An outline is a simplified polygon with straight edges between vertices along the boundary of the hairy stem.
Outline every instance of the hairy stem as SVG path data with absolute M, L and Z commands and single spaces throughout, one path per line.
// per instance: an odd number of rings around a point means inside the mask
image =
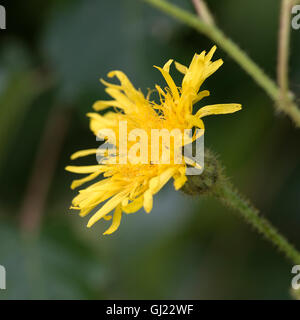
M 233 187 L 229 181 L 223 178 L 222 181 L 216 190 L 215 194 L 221 201 L 225 205 L 234 210 L 248 223 L 268 240 L 291 260 L 294 264 L 300 264 L 300 254 L 293 245 L 289 243 L 287 239 L 279 233 L 275 227 L 266 219 L 261 216 L 260 215 L 257 209 L 252 206 L 249 201 L 245 200 Z
M 296 126 L 300 127 L 300 110 L 292 99 L 292 95 L 288 96 L 289 103 L 285 104 L 280 101 L 280 90 L 274 81 L 264 73 L 262 69 L 243 51 L 219 29 L 214 25 L 210 25 L 204 22 L 195 15 L 190 13 L 171 4 L 164 0 L 143 0 L 180 21 L 193 28 L 199 32 L 204 34 L 220 46 L 225 51 L 253 78 L 255 82 L 263 88 L 266 92 L 276 103 L 275 105 L 277 109 L 290 117 L 294 122 Z

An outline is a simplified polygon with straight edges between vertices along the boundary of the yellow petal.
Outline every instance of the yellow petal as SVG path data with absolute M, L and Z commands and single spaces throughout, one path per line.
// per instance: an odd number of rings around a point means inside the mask
M 159 190 L 157 190 L 157 192 L 167 183 L 174 174 L 174 173 L 176 169 L 171 167 L 171 168 L 168 169 L 163 172 L 159 177 Z
M 104 172 L 106 169 L 106 167 L 102 165 L 94 165 L 90 166 L 68 166 L 64 169 L 67 171 L 75 173 L 83 174 L 88 173 L 92 173 L 97 171 L 102 172 Z
M 90 211 L 94 208 L 85 208 L 87 209 L 82 209 L 79 214 L 80 217 L 84 217 L 90 213 Z
M 216 104 L 214 105 L 209 105 L 205 106 L 199 110 L 198 111 L 195 115 L 197 117 L 201 118 L 205 116 L 216 114 L 224 114 L 233 113 L 242 109 L 240 104 Z
M 201 130 L 195 130 L 192 136 L 190 136 L 187 132 L 184 136 L 184 145 L 186 145 L 190 144 L 198 139 L 202 136 L 203 136 L 205 131 L 204 129 L 199 129 Z M 200 119 L 201 120 L 203 125 L 204 125 L 202 120 Z
M 211 93 L 207 90 L 204 90 L 198 93 L 196 98 L 195 99 L 194 101 L 193 99 L 193 104 L 197 103 L 198 102 L 205 97 L 209 96 L 210 94 Z
M 167 63 L 165 63 L 164 67 L 163 65 L 163 70 L 164 70 L 169 73 L 170 67 L 173 61 L 173 59 L 169 59 Z
M 190 125 L 193 126 L 200 128 L 200 129 L 204 129 L 205 127 L 203 121 L 202 122 L 201 118 L 197 117 L 197 114 L 195 115 L 191 115 L 187 116 L 188 121 L 192 124 Z M 196 112 L 198 113 L 200 111 Z
M 115 70 L 117 71 L 112 71 L 108 73 L 108 77 L 112 77 L 116 76 L 119 80 L 121 83 L 121 88 L 125 93 L 128 98 L 136 103 L 143 103 L 145 99 L 144 100 L 144 95 L 139 91 L 135 89 L 131 82 L 125 74 L 121 71 Z
M 178 178 L 174 179 L 174 186 L 176 190 L 178 190 L 184 185 L 187 180 L 187 177 L 184 175 L 180 176 Z
M 74 160 L 78 158 L 87 156 L 92 154 L 96 154 L 97 150 L 98 149 L 86 149 L 88 150 L 84 150 L 78 151 L 73 154 L 72 153 L 71 160 Z
M 205 50 L 201 52 L 198 56 L 198 58 L 204 61 L 205 55 L 206 55 L 206 51 Z
M 166 95 L 166 94 L 159 85 L 155 85 L 156 89 L 159 94 L 159 96 L 161 104 L 163 104 L 163 101 L 162 96 L 165 97 Z M 157 106 L 160 108 L 161 108 L 161 106 Z
M 186 156 L 184 158 L 186 164 L 187 164 L 201 170 L 203 167 L 194 160 L 189 158 Z
M 149 185 L 150 188 L 149 191 L 151 194 L 155 194 L 159 192 L 163 187 L 171 178 L 174 174 L 176 170 L 176 168 L 172 167 L 170 168 L 169 168 L 163 172 L 157 177 L 152 178 Z
M 153 206 L 153 196 L 150 190 L 147 190 L 144 194 L 144 203 L 143 203 L 145 211 L 148 213 L 152 210 Z
M 155 189 L 156 191 L 159 186 L 159 177 L 155 177 L 153 178 L 149 181 L 149 187 L 152 192 L 155 193 Z
M 121 108 L 127 111 L 128 111 L 131 109 L 135 110 L 135 106 L 133 103 L 126 95 L 122 93 L 118 90 L 111 88 L 107 88 L 105 91 L 117 101 L 118 103 L 119 108 Z
M 124 198 L 126 199 L 122 200 L 122 206 L 124 206 L 124 207 L 128 205 L 129 199 L 128 198 Z
M 84 178 L 80 179 L 74 180 L 71 185 L 71 189 L 74 189 L 89 181 L 90 181 L 95 178 L 101 173 L 99 172 L 95 172 L 91 174 Z
M 222 66 L 223 62 L 223 60 L 221 59 L 219 59 L 213 62 L 207 67 L 206 68 L 204 73 L 204 77 L 207 78 L 211 75 L 218 69 Z
M 114 88 L 120 90 L 121 88 L 121 86 L 116 84 L 113 84 L 108 82 L 103 79 L 100 79 L 100 82 L 106 86 L 109 87 Z
M 127 195 L 129 193 L 124 191 L 119 193 L 106 202 L 90 219 L 88 222 L 87 227 L 89 228 L 104 216 L 118 206 Z
M 161 68 L 156 66 L 153 66 L 156 68 L 161 72 L 167 83 L 175 100 L 179 100 L 179 93 L 177 88 L 174 82 L 174 81 L 168 72 Z
M 112 223 L 108 230 L 106 230 L 103 234 L 103 235 L 107 235 L 111 234 L 117 230 L 119 228 L 121 220 L 122 214 L 122 210 L 120 205 L 118 205 L 115 210 L 113 217 Z
M 80 210 L 84 210 L 88 209 L 90 211 L 98 205 L 101 201 L 102 194 L 100 193 L 89 193 L 79 192 L 79 194 L 73 199 L 72 204 L 75 206 L 80 208 Z
M 143 200 L 144 202 L 143 196 L 140 196 L 130 203 L 127 206 L 123 207 L 123 211 L 127 214 L 130 214 L 135 212 L 139 210 L 143 207 Z
M 212 58 L 217 48 L 215 45 L 214 45 L 205 57 L 205 61 L 210 61 Z
M 116 70 L 108 73 L 108 77 L 112 78 L 113 77 L 117 77 L 119 80 L 121 84 L 121 86 L 123 90 L 132 94 L 139 94 L 137 90 L 136 90 L 131 82 L 128 78 L 122 71 Z
M 119 105 L 116 100 L 111 100 L 109 101 L 97 101 L 93 104 L 92 108 L 97 111 L 101 111 L 106 109 L 110 107 L 118 107 Z
M 177 62 L 175 62 L 175 66 L 178 71 L 183 74 L 186 74 L 188 70 L 189 69 L 185 66 Z

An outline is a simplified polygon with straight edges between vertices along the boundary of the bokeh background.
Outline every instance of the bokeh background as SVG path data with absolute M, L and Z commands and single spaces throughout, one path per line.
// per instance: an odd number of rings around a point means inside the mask
M 83 219 L 70 212 L 69 206 L 75 193 L 68 188 L 76 175 L 65 172 L 63 168 L 71 163 L 69 157 L 74 151 L 97 146 L 86 116 L 95 100 L 106 99 L 104 88 L 98 80 L 114 69 L 121 69 L 128 75 L 134 84 L 145 92 L 156 83 L 164 85 L 163 79 L 153 65 L 163 65 L 170 57 L 187 65 L 194 53 L 210 49 L 213 44 L 210 40 L 138 0 L 26 0 L 5 1 L 7 12 L 7 30 L 0 31 L 0 262 L 7 269 L 7 291 L 0 291 L 0 299 L 290 299 L 291 264 L 233 213 L 212 199 L 191 198 L 173 190 L 172 185 L 167 186 L 155 198 L 153 211 L 148 215 L 143 211 L 123 218 L 120 229 L 110 237 L 101 235 L 111 222 L 101 221 L 91 229 L 86 228 L 87 218 Z M 232 115 L 206 118 L 206 145 L 218 152 L 234 184 L 300 249 L 300 133 L 285 116 L 274 114 L 273 103 L 240 67 L 219 48 L 215 58 L 221 57 L 225 63 L 204 85 L 213 94 L 204 101 L 208 104 L 238 102 L 243 104 L 243 110 Z M 260 0 L 243 1 L 233 0 L 215 1 L 209 0 L 208 4 L 219 26 L 257 61 L 270 76 L 276 77 L 279 1 L 265 0 L 263 4 Z M 292 31 L 290 76 L 292 89 L 300 97 L 300 31 Z M 194 10 L 190 1 L 169 1 L 189 10 Z M 92 164 L 96 161 L 91 157 L 84 162 Z M 82 160 L 73 164 L 83 164 Z

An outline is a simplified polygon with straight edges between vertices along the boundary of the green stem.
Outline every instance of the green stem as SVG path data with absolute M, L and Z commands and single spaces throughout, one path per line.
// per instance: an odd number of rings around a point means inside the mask
M 287 239 L 279 233 L 275 227 L 267 220 L 259 215 L 258 210 L 251 205 L 248 201 L 241 197 L 237 190 L 234 189 L 230 182 L 226 179 L 222 179 L 222 180 L 218 187 L 214 193 L 221 201 L 225 205 L 238 212 L 241 216 L 243 218 L 261 234 L 274 245 L 289 258 L 292 262 L 296 264 L 300 264 L 300 253 L 295 249 L 293 245 L 289 243 Z
M 292 100 L 292 95 L 288 95 L 288 104 L 281 103 L 280 98 L 280 91 L 275 82 L 263 72 L 263 70 L 243 51 L 230 39 L 226 37 L 224 33 L 214 25 L 210 25 L 200 20 L 197 16 L 175 6 L 164 0 L 143 0 L 180 21 L 193 28 L 199 32 L 204 34 L 215 42 L 235 60 L 267 93 L 276 103 L 278 110 L 283 112 L 289 116 L 299 128 L 300 126 L 300 111 L 297 106 Z
M 290 21 L 291 11 L 293 3 L 293 0 L 282 0 L 281 6 L 280 21 L 279 35 L 278 44 L 278 61 L 277 72 L 278 84 L 280 88 L 280 98 L 282 101 L 282 103 L 287 103 L 289 91 L 288 74 L 289 45 L 290 39 Z
M 204 0 L 192 0 L 193 4 L 198 15 L 204 22 L 210 25 L 214 25 L 215 24 L 214 19 Z

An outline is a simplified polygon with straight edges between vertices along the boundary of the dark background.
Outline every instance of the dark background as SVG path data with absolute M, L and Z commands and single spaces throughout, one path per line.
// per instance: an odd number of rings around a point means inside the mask
M 14 0 L 5 3 L 7 11 L 7 30 L 0 31 L 0 262 L 7 269 L 7 291 L 0 291 L 0 299 L 247 299 L 290 299 L 291 264 L 234 214 L 213 199 L 191 198 L 173 190 L 171 183 L 155 197 L 154 208 L 149 216 L 143 211 L 124 217 L 119 230 L 111 236 L 101 236 L 110 222 L 101 221 L 91 229 L 86 228 L 87 220 L 70 213 L 68 208 L 75 193 L 68 188 L 76 175 L 65 172 L 64 167 L 70 164 L 69 156 L 75 151 L 97 146 L 97 142 L 89 129 L 86 114 L 96 99 L 106 99 L 104 87 L 97 81 L 111 70 L 122 69 L 144 93 L 156 83 L 164 84 L 163 79 L 153 65 L 162 65 L 171 58 L 188 65 L 194 53 L 210 49 L 213 44 L 210 40 L 159 12 L 139 0 L 82 0 L 20 1 Z M 300 133 L 286 116 L 275 114 L 272 102 L 266 95 L 238 65 L 219 48 L 214 57 L 224 59 L 224 65 L 202 87 L 211 90 L 211 97 L 205 99 L 206 104 L 235 102 L 243 104 L 243 110 L 232 115 L 205 118 L 206 129 L 205 144 L 218 153 L 234 183 L 296 246 L 300 249 L 300 152 L 299 143 Z M 207 1 L 221 29 L 233 39 L 272 77 L 276 77 L 279 1 L 267 0 L 238 1 L 234 0 L 214 1 Z M 291 86 L 296 95 L 300 97 L 300 31 L 292 31 L 290 72 Z M 193 12 L 191 2 L 180 0 L 172 2 Z M 93 163 L 93 158 L 75 164 Z

